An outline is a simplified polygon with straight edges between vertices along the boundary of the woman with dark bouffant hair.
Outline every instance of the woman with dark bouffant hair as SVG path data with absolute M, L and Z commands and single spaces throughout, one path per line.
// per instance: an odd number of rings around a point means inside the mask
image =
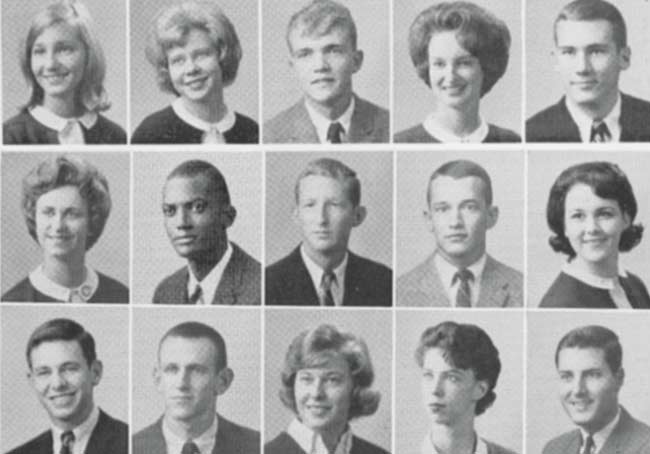
M 650 308 L 650 297 L 644 283 L 635 275 L 623 269 L 619 263 L 619 253 L 631 250 L 642 240 L 643 226 L 634 223 L 637 212 L 637 203 L 630 183 L 624 172 L 615 164 L 608 162 L 587 162 L 570 167 L 562 172 L 551 188 L 547 208 L 547 222 L 554 235 L 548 240 L 554 251 L 566 254 L 568 259 L 561 272 L 542 299 L 539 307 L 604 308 Z

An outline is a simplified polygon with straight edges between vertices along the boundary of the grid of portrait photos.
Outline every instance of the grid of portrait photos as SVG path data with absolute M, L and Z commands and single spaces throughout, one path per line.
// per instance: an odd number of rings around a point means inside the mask
M 650 222 L 650 1 L 633 0 L 2 0 L 0 11 L 2 138 L 0 155 L 0 453 L 17 454 L 650 454 L 650 242 L 644 229 Z

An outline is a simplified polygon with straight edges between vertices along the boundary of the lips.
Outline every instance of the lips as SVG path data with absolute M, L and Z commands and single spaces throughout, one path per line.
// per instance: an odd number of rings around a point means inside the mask
M 55 406 L 59 406 L 62 407 L 70 405 L 74 400 L 75 393 L 73 392 L 69 392 L 71 393 L 67 393 L 59 394 L 54 396 L 50 396 L 49 398 Z
M 174 237 L 173 240 L 174 244 L 183 245 L 187 245 L 192 243 L 196 240 L 196 236 L 194 235 L 186 235 L 188 236 L 184 236 Z
M 334 83 L 335 79 L 331 77 L 322 77 L 324 78 L 319 78 L 312 81 L 311 84 L 314 85 L 328 85 Z
M 591 405 L 592 401 L 590 400 L 581 400 L 579 401 L 572 401 L 568 402 L 569 406 L 575 410 L 579 412 L 585 411 L 589 409 Z
M 597 81 L 575 81 L 570 83 L 572 84 L 570 85 L 580 88 L 584 89 L 588 89 L 592 88 L 597 85 Z
M 462 241 L 466 239 L 468 235 L 466 234 L 462 234 L 458 233 L 460 234 L 453 234 L 445 236 L 446 239 L 452 241 Z
M 207 80 L 207 76 L 199 78 L 190 80 L 184 82 L 184 85 L 190 88 L 191 89 L 198 89 L 202 88 Z

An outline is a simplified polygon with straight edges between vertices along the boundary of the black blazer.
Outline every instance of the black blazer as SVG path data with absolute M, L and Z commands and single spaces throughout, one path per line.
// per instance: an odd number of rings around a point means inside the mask
M 265 305 L 319 305 L 318 295 L 305 264 L 302 259 L 299 246 L 286 257 L 266 268 L 265 299 Z M 348 261 L 346 269 L 343 306 L 391 306 L 392 298 L 392 271 L 387 267 L 379 263 L 358 256 L 348 251 Z
M 305 454 L 305 452 L 288 433 L 282 431 L 276 438 L 264 445 L 264 454 Z M 350 454 L 389 454 L 387 451 L 377 446 L 358 437 L 353 436 L 353 439 Z
M 124 423 L 111 417 L 100 410 L 99 419 L 91 435 L 85 450 L 85 454 L 128 454 L 128 426 Z M 8 454 L 53 454 L 53 439 L 51 429 L 39 435 L 35 438 L 7 453 Z
M 580 132 L 577 125 L 571 116 L 565 104 L 565 97 L 562 97 L 558 103 L 543 110 L 526 121 L 526 142 L 581 142 Z M 621 130 L 620 142 L 650 142 L 650 102 L 645 101 L 625 94 L 621 94 L 621 114 L 620 118 Z

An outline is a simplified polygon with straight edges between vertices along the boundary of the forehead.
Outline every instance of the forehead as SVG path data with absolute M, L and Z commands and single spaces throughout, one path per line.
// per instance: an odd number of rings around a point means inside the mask
M 462 56 L 471 56 L 470 52 L 463 48 L 458 39 L 457 31 L 445 30 L 432 34 L 427 47 L 429 56 L 431 57 L 446 56 L 453 56 L 457 57 Z
M 289 42 L 292 50 L 307 48 L 320 48 L 331 44 L 346 45 L 351 45 L 349 30 L 341 26 L 336 26 L 332 27 L 324 33 L 321 29 L 321 23 L 318 27 L 312 28 L 303 24 L 299 24 L 289 32 Z
M 558 370 L 571 370 L 610 369 L 605 358 L 605 353 L 603 349 L 590 347 L 587 348 L 571 347 L 560 350 L 558 357 Z
M 215 196 L 214 183 L 203 173 L 192 176 L 178 176 L 168 179 L 165 184 L 163 192 L 163 198 L 165 203 L 180 203 L 200 198 L 205 199 L 209 199 Z
M 471 176 L 456 178 L 445 175 L 439 175 L 430 184 L 430 195 L 431 203 L 435 203 L 450 202 L 466 200 L 476 200 L 485 201 L 485 184 L 483 180 L 475 176 Z
M 345 374 L 350 374 L 350 367 L 348 362 L 342 354 L 325 354 L 316 357 L 316 361 L 313 364 L 298 370 L 298 373 L 303 372 L 319 374 L 324 374 L 334 372 Z
M 65 22 L 56 22 L 56 23 L 49 25 L 42 29 L 42 30 L 36 38 L 34 44 L 42 44 L 59 41 L 80 41 L 79 34 L 76 28 Z
M 347 185 L 341 180 L 329 176 L 321 175 L 308 175 L 299 180 L 298 187 L 298 194 L 300 199 L 311 198 L 347 198 Z
M 173 336 L 165 339 L 160 346 L 159 359 L 161 363 L 194 364 L 201 364 L 207 366 L 216 365 L 218 352 L 214 344 L 207 338 L 189 338 Z
M 66 185 L 51 190 L 41 195 L 37 200 L 37 206 L 75 206 L 79 207 L 85 205 L 85 202 L 79 191 L 78 187 L 71 185 Z
M 619 208 L 618 200 L 612 199 L 607 199 L 599 197 L 595 192 L 591 186 L 583 183 L 577 183 L 571 187 L 567 193 L 565 201 L 565 205 L 567 209 L 587 208 L 609 206 Z
M 602 45 L 615 44 L 612 24 L 604 19 L 586 21 L 578 20 L 561 20 L 556 23 L 556 36 L 557 46 L 562 47 L 568 46 L 579 47 L 585 47 L 591 45 L 598 44 Z
M 54 366 L 68 362 L 85 363 L 85 359 L 79 342 L 75 340 L 54 340 L 52 341 L 46 341 L 41 343 L 32 349 L 30 353 L 32 368 L 43 366 Z
M 168 52 L 179 51 L 186 49 L 205 48 L 212 47 L 214 45 L 207 31 L 200 28 L 191 27 L 184 33 L 179 35 L 178 39 L 169 45 Z M 178 33 L 182 33 L 181 29 Z

